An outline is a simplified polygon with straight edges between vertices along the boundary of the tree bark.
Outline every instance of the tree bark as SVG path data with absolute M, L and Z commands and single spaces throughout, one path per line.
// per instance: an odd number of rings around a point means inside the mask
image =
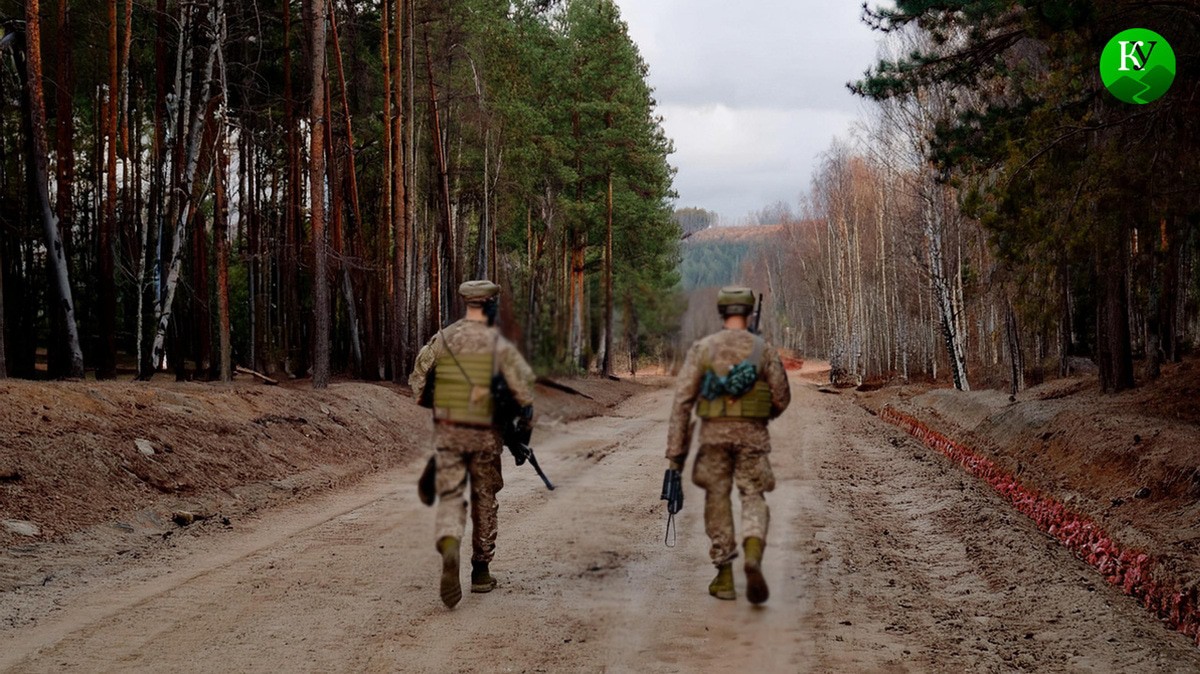
M 931 280 L 938 309 L 942 335 L 949 360 L 953 380 L 956 388 L 965 391 L 970 390 L 967 374 L 965 357 L 951 284 L 946 274 L 942 243 L 943 230 L 942 225 L 941 210 L 943 206 L 940 199 L 939 188 L 931 180 L 927 182 L 925 225 L 925 232 L 928 251 Z
M 1009 354 L 1010 370 L 1010 394 L 1014 395 L 1025 388 L 1023 352 L 1021 348 L 1020 337 L 1016 316 L 1011 300 L 1007 300 L 1005 310 L 1006 339 Z
M 362 347 L 363 341 L 361 333 L 354 282 L 351 268 L 356 260 L 362 260 L 353 243 L 357 234 L 361 231 L 362 223 L 355 164 L 354 135 L 336 16 L 336 7 L 331 7 L 329 12 L 331 34 L 340 88 L 340 96 L 345 125 L 347 150 L 346 161 L 346 178 L 350 193 L 350 208 L 353 219 L 348 233 L 343 232 L 339 248 L 343 290 L 347 307 L 347 314 L 351 336 L 351 349 L 356 373 L 359 377 L 367 378 Z M 335 156 L 332 143 L 332 99 L 327 95 L 327 133 L 330 140 L 329 154 L 331 158 Z M 340 222 L 344 209 L 339 198 L 335 207 L 336 218 Z M 369 314 L 372 308 L 368 305 L 365 310 Z
M 71 49 L 58 49 L 56 100 L 56 213 L 59 223 L 59 231 L 64 245 L 64 257 L 69 270 L 73 249 L 73 218 L 74 208 L 72 196 L 75 170 L 73 108 L 73 62 Z M 48 346 L 48 370 L 52 377 L 66 376 L 69 362 L 63 337 L 62 317 L 60 312 L 50 312 L 51 334 Z M 70 44 L 72 35 L 69 6 L 69 0 L 58 0 L 57 33 L 62 44 Z
M 118 191 L 117 184 L 117 141 L 118 79 L 119 65 L 117 12 L 118 0 L 111 0 L 108 4 L 108 25 L 109 79 L 103 115 L 106 165 L 103 216 L 100 224 L 98 245 L 99 273 L 99 323 L 100 339 L 96 373 L 97 379 L 108 379 L 115 376 L 115 341 L 116 293 L 114 253 Z
M 459 252 L 455 243 L 456 239 L 453 224 L 448 171 L 443 142 L 442 130 L 432 63 L 432 57 L 427 34 L 425 34 L 425 47 L 429 85 L 430 112 L 432 123 L 432 134 L 431 141 L 433 146 L 436 168 L 438 172 L 439 198 L 438 204 L 442 221 L 442 232 L 440 249 L 434 265 L 440 265 L 442 260 L 449 260 L 448 277 L 449 286 L 453 286 L 462 280 L 458 266 Z M 454 316 L 457 312 L 457 294 L 453 293 L 445 302 L 448 311 Z M 435 310 L 436 323 L 439 327 L 443 323 L 441 301 Z
M 604 333 L 603 356 L 601 366 L 601 373 L 606 376 L 611 376 L 611 357 L 613 336 L 613 194 L 612 173 L 610 169 L 607 178 L 606 222 L 605 269 L 604 274 L 605 296 Z
M 223 37 L 217 29 L 217 20 L 224 13 L 224 0 L 217 0 L 215 8 L 210 14 L 209 24 L 212 32 L 212 41 L 207 54 L 200 93 L 189 128 L 187 159 L 180 190 L 180 204 L 176 209 L 176 219 L 170 262 L 165 283 L 165 291 L 156 311 L 156 332 L 152 354 L 154 362 L 158 364 L 164 355 L 167 332 L 171 320 L 173 303 L 182 264 L 182 249 L 190 216 L 194 206 L 195 179 L 204 129 L 201 116 L 208 111 L 209 105 L 208 95 L 212 85 L 216 52 Z
M 410 223 L 406 190 L 406 179 L 408 166 L 405 130 L 405 95 L 407 78 L 403 77 L 406 48 L 405 44 L 408 1 L 394 0 L 395 18 L 393 23 L 395 31 L 395 49 L 391 62 L 393 70 L 391 78 L 392 116 L 389 120 L 391 145 L 388 150 L 391 160 L 388 188 L 384 190 L 390 194 L 392 246 L 392 273 L 391 286 L 393 373 L 393 381 L 404 384 L 411 368 L 408 346 L 412 332 L 409 291 L 412 286 L 408 282 Z
M 44 231 L 48 265 L 57 305 L 56 311 L 61 311 L 70 363 L 68 372 L 71 377 L 84 378 L 84 364 L 77 329 L 68 269 L 56 217 L 50 203 L 48 185 L 48 145 L 45 133 L 46 121 L 42 72 L 39 0 L 26 0 L 26 62 L 28 97 L 28 117 L 34 169 L 30 177 L 37 200 Z
M 228 202 L 226 188 L 229 167 L 227 154 L 225 150 L 225 136 L 222 132 L 218 139 L 216 150 L 214 233 L 217 271 L 217 294 L 219 318 L 219 347 L 220 351 L 218 373 L 220 381 L 227 382 L 232 381 L 231 337 L 229 283 Z
M 151 150 L 151 174 L 148 210 L 141 234 L 141 251 L 138 274 L 138 307 L 136 339 L 138 379 L 146 379 L 153 373 L 154 365 L 151 353 L 152 349 L 154 309 L 157 298 L 154 273 L 158 266 L 159 232 L 162 220 L 164 192 L 164 167 L 166 155 L 167 89 L 166 35 L 168 18 L 166 0 L 158 0 L 156 12 L 156 33 L 154 46 L 155 62 L 155 83 L 154 126 Z
M 1129 323 L 1127 253 L 1122 244 L 1117 255 L 1105 255 L 1097 254 L 1095 272 L 1100 290 L 1100 296 L 1097 306 L 1097 362 L 1101 387 L 1104 392 L 1115 393 L 1135 387 L 1134 383 Z M 1123 230 L 1118 236 L 1123 243 L 1128 232 Z M 1120 265 L 1120 269 L 1114 270 L 1111 266 L 1115 259 Z
M 311 0 L 313 18 L 311 39 L 312 57 L 311 69 L 310 156 L 309 164 L 311 223 L 315 263 L 314 286 L 314 367 L 313 384 L 316 389 L 327 388 L 330 378 L 330 327 L 331 315 L 326 224 L 325 219 L 325 141 L 326 23 L 329 9 L 326 0 Z

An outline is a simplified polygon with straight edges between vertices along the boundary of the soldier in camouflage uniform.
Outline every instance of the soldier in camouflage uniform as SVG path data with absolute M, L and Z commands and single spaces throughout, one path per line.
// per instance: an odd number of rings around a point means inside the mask
M 770 514 L 763 495 L 776 486 L 768 457 L 770 450 L 767 422 L 783 413 L 790 401 L 790 389 L 785 370 L 775 348 L 747 329 L 747 319 L 754 306 L 754 293 L 746 287 L 725 287 L 718 294 L 718 308 L 724 320 L 724 330 L 697 341 L 689 351 L 678 377 L 670 419 L 667 454 L 671 470 L 682 470 L 690 447 L 693 409 L 700 418 L 698 455 L 693 470 L 693 482 L 706 490 L 705 527 L 711 542 L 710 556 L 719 571 L 709 587 L 709 593 L 720 599 L 736 599 L 732 568 L 737 549 L 730 496 L 733 483 L 738 487 L 742 508 L 742 528 L 748 599 L 757 604 L 767 601 L 769 591 L 761 567 Z
M 499 287 L 487 280 L 463 282 L 459 290 L 467 305 L 467 316 L 436 334 L 419 352 L 409 383 L 415 394 L 422 397 L 433 410 L 436 453 L 436 490 L 439 501 L 436 514 L 436 546 L 443 558 L 440 594 L 444 603 L 452 608 L 462 597 L 459 576 L 459 546 L 465 527 L 467 503 L 463 495 L 470 481 L 470 510 L 473 524 L 471 592 L 489 592 L 497 585 L 488 568 L 496 546 L 498 505 L 496 495 L 503 485 L 501 470 L 501 439 L 493 421 L 492 377 L 502 374 L 517 401 L 528 408 L 533 403 L 534 373 L 514 345 L 499 335 L 493 324 Z M 431 401 L 426 387 L 432 385 Z

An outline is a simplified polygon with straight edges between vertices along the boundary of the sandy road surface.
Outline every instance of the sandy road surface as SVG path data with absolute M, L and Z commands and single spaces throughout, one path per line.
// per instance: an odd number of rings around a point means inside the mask
M 1200 671 L 1200 650 L 1164 628 L 951 464 L 859 409 L 844 396 L 824 394 L 795 378 L 793 408 L 773 426 L 778 489 L 769 497 L 773 523 L 765 565 L 773 596 L 763 608 L 711 599 L 700 493 L 689 483 L 676 549 L 662 546 L 663 508 L 658 499 L 669 390 L 638 394 L 605 417 L 537 430 L 539 458 L 560 489 L 548 494 L 529 470 L 507 464 L 498 555 L 492 567 L 502 586 L 490 595 L 466 595 L 456 610 L 446 610 L 437 598 L 438 559 L 432 543 L 432 512 L 418 503 L 413 485 L 419 465 L 373 478 L 360 485 L 221 532 L 184 541 L 169 560 L 155 559 L 90 583 L 34 625 L 0 632 L 0 671 L 538 671 L 691 672 L 734 667 L 751 671 Z

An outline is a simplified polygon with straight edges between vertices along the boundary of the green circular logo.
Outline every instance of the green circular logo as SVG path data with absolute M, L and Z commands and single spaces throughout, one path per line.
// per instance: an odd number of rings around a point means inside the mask
M 1101 55 L 1099 67 L 1103 83 L 1115 97 L 1126 103 L 1145 104 L 1156 100 L 1166 93 L 1175 78 L 1176 70 L 1176 56 L 1171 46 L 1161 35 L 1148 29 L 1134 28 L 1120 32 L 1108 42 Z

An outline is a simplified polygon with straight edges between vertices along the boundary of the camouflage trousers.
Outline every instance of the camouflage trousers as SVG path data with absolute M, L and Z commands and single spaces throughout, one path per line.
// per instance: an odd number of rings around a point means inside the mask
M 711 540 L 710 557 L 714 565 L 720 565 L 738 557 L 731 498 L 732 485 L 737 484 L 741 505 L 742 538 L 757 537 L 766 540 L 769 523 L 769 510 L 763 494 L 774 489 L 775 483 L 769 460 L 769 445 L 758 444 L 749 446 L 738 443 L 700 444 L 693 472 L 693 482 L 706 490 L 705 513 L 706 532 Z
M 436 483 L 438 498 L 435 527 L 437 540 L 446 537 L 463 538 L 468 506 L 465 494 L 468 483 L 470 487 L 470 510 L 473 527 L 472 542 L 472 561 L 489 562 L 493 559 L 497 534 L 498 503 L 495 495 L 502 489 L 501 456 L 502 446 L 498 435 L 493 429 L 477 427 L 435 424 L 436 462 Z

